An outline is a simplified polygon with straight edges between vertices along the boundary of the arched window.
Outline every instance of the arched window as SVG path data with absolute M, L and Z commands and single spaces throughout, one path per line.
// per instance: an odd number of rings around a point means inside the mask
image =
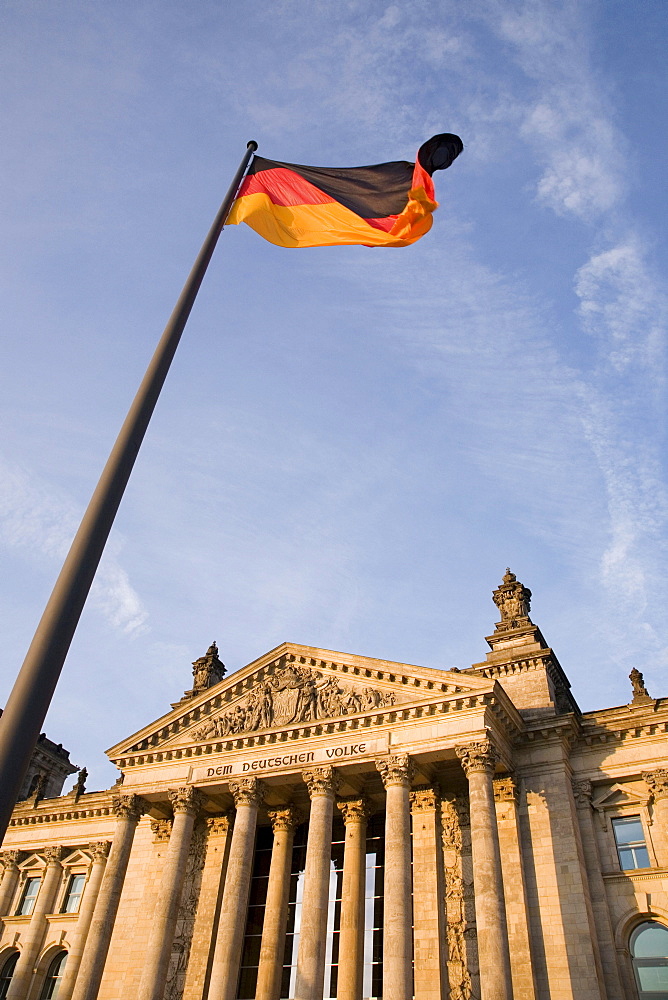
M 647 921 L 636 927 L 631 936 L 630 947 L 636 980 L 641 1000 L 668 1000 L 668 928 L 654 921 Z
M 13 951 L 5 961 L 0 972 L 0 1000 L 5 1000 L 8 992 L 11 981 L 19 956 L 19 951 Z
M 58 994 L 59 988 L 64 972 L 68 954 L 67 951 L 59 951 L 50 963 L 40 996 L 40 1000 L 56 1000 Z

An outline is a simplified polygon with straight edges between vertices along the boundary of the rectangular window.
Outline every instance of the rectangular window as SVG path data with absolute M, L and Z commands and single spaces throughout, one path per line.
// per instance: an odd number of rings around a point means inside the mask
M 612 824 L 621 870 L 630 870 L 650 867 L 650 861 L 640 816 L 639 815 L 613 819 Z
M 32 914 L 41 883 L 41 877 L 37 876 L 27 878 L 17 915 L 28 915 Z
M 73 874 L 70 878 L 62 910 L 65 913 L 77 913 L 79 909 L 82 895 L 87 877 L 83 874 Z

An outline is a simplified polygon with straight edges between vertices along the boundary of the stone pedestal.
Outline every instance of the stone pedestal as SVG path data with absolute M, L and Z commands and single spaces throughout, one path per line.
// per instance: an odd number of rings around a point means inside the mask
M 263 799 L 264 785 L 258 778 L 248 777 L 229 782 L 229 787 L 234 798 L 236 813 L 225 882 L 208 996 L 208 1000 L 235 1000 L 237 989 L 252 872 L 258 809 Z
M 482 741 L 456 749 L 469 783 L 471 838 L 474 879 L 477 934 L 482 1000 L 512 1000 L 513 995 L 499 843 L 493 789 L 493 777 L 496 755 L 490 741 Z
M 376 762 L 386 791 L 383 969 L 383 1000 L 410 1000 L 413 996 L 412 951 L 412 904 L 410 814 L 409 792 L 413 773 L 413 766 L 407 754 L 389 756 Z
M 332 767 L 325 765 L 305 770 L 302 775 L 307 785 L 311 801 L 300 931 L 295 996 L 301 1000 L 322 1000 L 324 985 L 325 957 L 331 851 L 332 822 L 335 796 L 338 780 Z
M 274 836 L 263 927 L 255 1000 L 279 1000 L 283 965 L 288 909 L 293 840 L 295 828 L 302 819 L 293 806 L 269 811 Z

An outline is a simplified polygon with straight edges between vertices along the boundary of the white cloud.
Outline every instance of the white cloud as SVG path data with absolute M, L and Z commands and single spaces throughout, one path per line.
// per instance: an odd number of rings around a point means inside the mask
M 0 458 L 0 544 L 7 548 L 20 550 L 33 556 L 45 556 L 55 563 L 64 561 L 81 514 L 68 498 L 24 469 Z M 113 627 L 127 634 L 137 634 L 145 629 L 148 615 L 126 572 L 118 562 L 117 555 L 120 543 L 112 536 L 99 568 L 90 596 L 90 603 L 100 611 Z

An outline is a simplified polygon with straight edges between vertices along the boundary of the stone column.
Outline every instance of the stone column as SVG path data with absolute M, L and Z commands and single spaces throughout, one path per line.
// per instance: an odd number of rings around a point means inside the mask
M 370 813 L 370 804 L 364 797 L 358 797 L 339 802 L 338 807 L 342 811 L 345 827 L 344 861 L 342 885 L 337 1000 L 362 1000 L 364 948 L 365 910 L 366 842 L 367 823 Z
M 440 798 L 438 786 L 421 786 L 410 793 L 413 834 L 413 894 L 418 903 L 414 908 L 413 922 L 414 972 L 414 995 L 417 1000 L 441 1000 L 448 995 L 447 961 L 448 951 L 445 927 L 446 913 L 440 815 Z
M 522 857 L 518 809 L 518 791 L 514 778 L 508 774 L 493 781 L 502 870 L 514 1000 L 537 1000 L 530 943 L 527 900 Z
M 208 995 L 208 990 L 212 953 L 217 938 L 219 911 L 224 888 L 231 838 L 231 820 L 226 814 L 209 818 L 205 821 L 206 831 L 206 850 L 187 966 L 182 1000 L 200 1000 Z
M 659 769 L 652 772 L 644 772 L 642 776 L 649 788 L 652 795 L 654 827 L 652 834 L 652 838 L 658 865 L 662 867 L 668 867 L 668 769 Z
M 471 834 L 478 949 L 482 1000 L 512 1000 L 513 995 L 499 844 L 493 789 L 493 777 L 496 753 L 490 741 L 484 740 L 465 746 L 455 748 L 469 783 Z
M 412 902 L 409 792 L 414 769 L 408 754 L 399 754 L 376 761 L 386 792 L 384 908 L 383 965 L 383 1000 L 411 1000 L 413 995 L 412 954 Z
M 282 974 L 287 922 L 294 830 L 301 820 L 299 812 L 292 806 L 269 811 L 274 836 L 268 884 L 260 954 L 255 1000 L 279 1000 Z
M 624 990 L 621 983 L 613 930 L 603 877 L 592 808 L 592 783 L 588 780 L 571 780 L 581 838 L 587 880 L 589 887 L 596 933 L 598 938 L 601 968 L 605 984 L 605 992 L 606 1000 L 624 1000 Z
M 173 810 L 173 823 L 167 852 L 155 903 L 149 939 L 142 963 L 142 972 L 136 1000 L 162 1000 L 168 971 L 185 871 L 196 815 L 202 804 L 203 796 L 198 790 L 191 786 L 182 787 L 168 791 Z
M 62 881 L 63 870 L 61 861 L 67 851 L 61 846 L 48 848 L 44 853 L 46 865 L 42 882 L 28 926 L 22 938 L 22 948 L 7 995 L 8 1000 L 21 1000 L 28 995 L 32 981 L 35 963 L 42 947 L 47 926 L 46 913 L 52 913 L 57 894 Z
M 300 1000 L 322 1000 L 324 988 L 325 954 L 331 861 L 331 842 L 334 801 L 339 780 L 333 767 L 326 765 L 304 770 L 302 776 L 307 785 L 311 801 L 306 858 L 297 967 L 295 996 Z
M 0 917 L 9 916 L 20 874 L 18 867 L 18 861 L 22 853 L 20 850 L 6 850 L 0 856 L 0 860 L 3 865 L 3 873 L 2 880 L 0 884 Z
M 64 975 L 60 985 L 58 996 L 62 1000 L 69 1000 L 72 994 L 79 970 L 86 941 L 103 877 L 111 844 L 107 841 L 90 843 L 88 850 L 92 853 L 93 861 L 88 875 L 75 929 L 72 936 L 72 943 L 69 951 Z
M 234 799 L 236 812 L 219 921 L 208 996 L 208 1000 L 235 1000 L 245 931 L 248 902 L 252 872 L 258 810 L 263 798 L 264 784 L 254 776 L 229 781 L 229 787 Z
M 72 995 L 72 1000 L 96 1000 L 110 943 L 136 828 L 141 815 L 149 809 L 147 803 L 136 794 L 116 796 L 113 801 L 113 809 L 117 819 L 111 851 L 93 913 L 76 983 Z

